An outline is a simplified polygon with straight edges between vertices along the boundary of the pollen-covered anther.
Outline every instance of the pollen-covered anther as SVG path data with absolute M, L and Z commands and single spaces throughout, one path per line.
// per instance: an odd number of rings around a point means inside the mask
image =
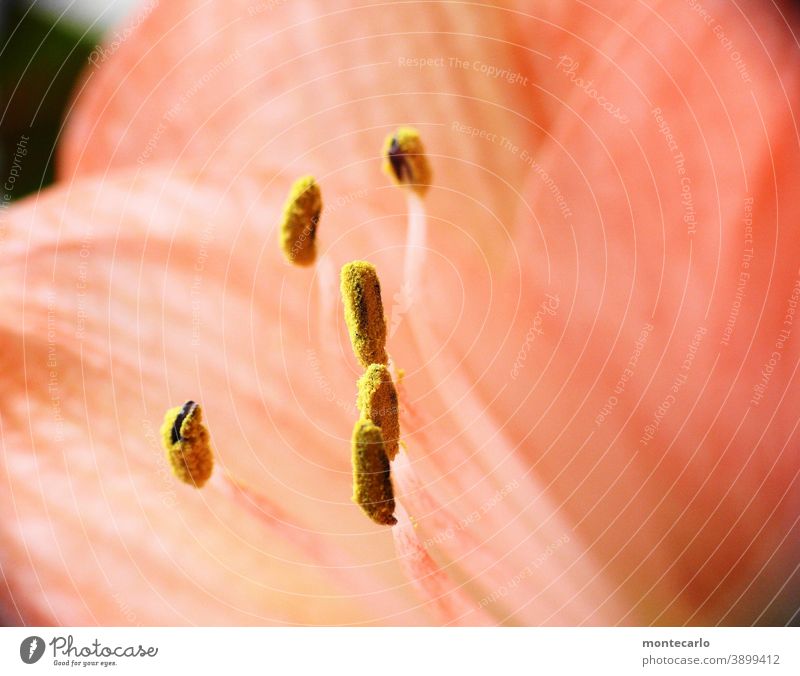
M 397 392 L 388 367 L 382 364 L 371 364 L 363 375 L 358 381 L 358 392 L 357 405 L 362 418 L 371 421 L 381 429 L 385 447 L 386 453 L 391 462 L 397 455 L 400 435 Z
M 284 207 L 279 236 L 280 246 L 287 261 L 295 265 L 306 266 L 313 264 L 316 258 L 316 232 L 322 208 L 322 201 L 320 188 L 313 176 L 303 176 L 295 181 L 291 188 Z
M 382 525 L 393 525 L 397 523 L 394 516 L 395 504 L 391 480 L 389 459 L 386 453 L 383 436 L 379 427 L 369 420 L 361 419 L 356 422 L 352 437 L 352 458 L 354 493 L 352 499 L 372 521 Z
M 355 356 L 365 369 L 371 364 L 385 364 L 389 361 L 385 350 L 386 336 L 386 321 L 384 316 L 380 284 L 375 267 L 366 261 L 353 261 L 343 266 L 341 272 L 341 293 L 344 306 L 344 314 Z
M 199 488 L 203 486 L 210 477 L 213 469 L 213 457 L 208 430 L 202 421 L 201 407 L 193 401 L 188 401 L 182 406 L 172 408 L 167 411 L 161 428 L 162 440 L 166 452 L 166 456 L 174 475 L 186 484 Z
M 425 153 L 425 149 L 418 131 L 411 127 L 400 127 L 385 139 L 383 151 L 383 169 L 396 183 L 407 186 L 413 190 L 421 197 L 425 195 L 431 183 L 432 173 Z

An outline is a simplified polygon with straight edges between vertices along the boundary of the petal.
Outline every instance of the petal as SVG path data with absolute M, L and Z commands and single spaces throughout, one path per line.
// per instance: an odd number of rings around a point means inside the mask
M 420 541 L 415 531 L 415 526 L 401 505 L 397 510 L 398 525 L 393 530 L 393 535 L 402 564 L 408 578 L 413 581 L 427 601 L 427 605 L 435 608 L 439 622 L 443 624 L 450 623 L 472 626 L 490 626 L 494 623 L 490 616 L 482 611 L 480 605 L 476 606 L 466 586 L 457 587 L 450 576 L 438 567 L 428 552 L 425 544 Z
M 396 124 L 397 120 L 421 121 L 426 114 L 434 121 L 469 113 L 473 122 L 485 122 L 506 108 L 512 117 L 536 114 L 534 99 L 524 86 L 496 87 L 503 68 L 510 74 L 533 75 L 533 65 L 552 60 L 553 45 L 564 38 L 565 27 L 551 25 L 551 11 L 544 6 L 533 19 L 517 9 L 431 3 L 387 6 L 376 1 L 355 6 L 252 3 L 248 0 L 196 3 L 180 0 L 154 7 L 146 3 L 130 17 L 123 42 L 111 35 L 98 66 L 89 69 L 76 101 L 61 156 L 63 174 L 95 172 L 141 160 L 209 157 L 224 139 L 250 152 L 254 129 L 266 149 L 282 157 L 296 157 L 336 138 L 340 157 L 374 153 L 374 146 L 360 144 L 366 125 Z M 520 22 L 536 20 L 540 33 L 532 37 L 519 28 Z M 162 121 L 157 143 L 147 146 Z M 533 131 L 530 121 L 523 127 Z
M 590 623 L 787 623 L 796 612 L 800 486 L 796 447 L 798 354 L 793 317 L 799 289 L 797 211 L 792 188 L 800 163 L 792 103 L 797 98 L 799 65 L 794 40 L 780 14 L 752 6 L 746 14 L 715 4 L 712 27 L 688 5 L 664 2 L 631 14 L 598 48 L 604 58 L 582 63 L 551 140 L 541 144 L 520 210 L 534 226 L 526 235 L 519 224 L 513 235 L 518 245 L 501 269 L 480 258 L 486 248 L 474 244 L 473 255 L 449 257 L 438 252 L 468 250 L 470 238 L 453 233 L 447 250 L 436 239 L 425 266 L 425 280 L 443 302 L 423 302 L 408 317 L 428 362 L 426 379 L 406 378 L 407 399 L 438 429 L 462 429 L 456 440 L 415 445 L 415 435 L 405 436 L 422 485 L 441 479 L 437 491 L 467 504 L 473 480 L 455 481 L 452 450 L 438 467 L 427 467 L 447 443 L 461 447 L 458 474 L 470 464 L 490 474 L 497 491 L 515 480 L 524 482 L 510 496 L 542 495 L 537 502 L 572 528 L 569 534 L 599 573 L 573 590 L 578 597 L 600 592 L 600 602 L 579 621 Z M 585 84 L 607 100 L 623 105 L 628 124 L 604 110 Z M 521 619 L 535 588 L 519 588 L 517 600 Z M 530 514 L 524 502 L 510 508 L 509 516 Z
M 172 161 L 235 167 L 255 181 L 263 157 L 279 157 L 289 175 L 314 170 L 340 190 L 351 224 L 331 229 L 330 260 L 370 256 L 385 276 L 385 289 L 402 289 L 400 207 L 380 188 L 375 152 L 386 129 L 410 121 L 423 129 L 438 179 L 427 205 L 431 220 L 424 301 L 406 306 L 390 347 L 396 363 L 407 369 L 404 426 L 410 463 L 397 474 L 407 485 L 403 501 L 426 542 L 491 504 L 486 516 L 441 549 L 446 560 L 431 568 L 441 589 L 460 590 L 463 573 L 501 621 L 528 623 L 783 623 L 792 617 L 797 560 L 797 459 L 792 452 L 795 349 L 780 333 L 796 282 L 793 204 L 786 198 L 797 155 L 791 102 L 796 86 L 790 36 L 779 14 L 752 2 L 744 15 L 734 7 L 713 5 L 713 26 L 689 6 L 649 3 L 605 15 L 593 8 L 498 22 L 497 9 L 433 6 L 424 36 L 416 36 L 417 5 L 346 10 L 309 18 L 293 3 L 245 19 L 243 4 L 209 4 L 192 11 L 180 4 L 152 13 L 81 98 L 62 161 L 64 176 L 104 172 L 109 167 Z M 354 374 L 331 357 L 347 349 L 341 342 L 316 344 L 306 359 L 315 375 L 323 428 L 332 437 L 340 416 L 320 398 L 348 405 L 336 392 Z M 405 53 L 438 57 L 445 31 L 449 54 L 469 53 L 469 72 L 397 68 Z M 754 199 L 756 257 L 740 300 L 746 197 Z M 480 59 L 530 77 L 535 91 L 470 70 Z M 282 407 L 281 441 L 301 445 L 308 419 L 292 418 L 293 406 Z M 686 160 L 684 177 L 659 119 L 666 120 Z M 625 372 L 644 328 L 648 338 L 631 374 Z M 492 60 L 476 47 L 475 33 L 492 45 Z M 310 295 L 288 285 L 290 306 Z M 768 368 L 764 399 L 750 403 Z M 618 105 L 627 123 L 600 106 Z M 510 598 L 498 591 L 520 577 Z M 575 73 L 563 66 L 561 55 L 578 64 Z M 749 83 L 733 55 L 743 56 Z M 319 308 L 308 302 L 309 324 Z M 780 364 L 769 362 L 779 343 Z
M 566 44 L 578 42 L 588 51 L 592 37 L 604 34 L 615 21 L 592 7 L 569 8 L 546 3 L 510 3 L 506 6 L 367 2 L 352 6 L 340 4 L 254 3 L 250 0 L 198 3 L 177 0 L 152 7 L 146 3 L 131 17 L 121 40 L 112 35 L 98 66 L 89 68 L 70 115 L 60 152 L 60 177 L 105 173 L 110 168 L 164 162 L 204 164 L 278 157 L 288 173 L 343 174 L 357 189 L 381 189 L 386 182 L 376 170 L 383 135 L 402 123 L 419 127 L 436 162 L 435 182 L 442 188 L 431 196 L 429 207 L 442 221 L 460 223 L 487 245 L 484 218 L 464 218 L 463 194 L 505 224 L 513 222 L 518 191 L 530 169 L 524 161 L 515 162 L 497 148 L 503 137 L 531 153 L 546 136 L 563 95 L 574 87 L 553 67 Z
M 307 319 L 318 292 L 313 274 L 282 264 L 275 232 L 263 214 L 279 214 L 283 197 L 269 175 L 232 181 L 230 173 L 152 171 L 77 182 L 26 201 L 8 212 L 0 320 L 2 340 L 2 494 L 1 563 L 12 621 L 42 624 L 256 624 L 420 624 L 429 621 L 397 566 L 389 531 L 371 526 L 351 502 L 348 436 L 354 410 L 354 379 L 340 358 L 327 359 L 315 334 L 317 310 Z M 164 409 L 190 398 L 202 402 L 217 457 L 216 473 L 203 491 L 186 487 L 169 476 L 157 435 Z M 319 378 L 345 383 L 341 390 L 320 387 Z

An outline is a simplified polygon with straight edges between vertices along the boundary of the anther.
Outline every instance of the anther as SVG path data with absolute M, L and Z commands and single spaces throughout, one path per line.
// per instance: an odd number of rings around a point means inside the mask
M 279 236 L 280 245 L 284 255 L 288 262 L 302 266 L 307 266 L 314 263 L 316 256 L 316 247 L 315 243 L 316 231 L 322 208 L 321 191 L 313 176 L 305 176 L 296 180 L 292 186 L 284 207 Z
M 422 198 L 430 186 L 432 175 L 425 153 L 425 149 L 418 131 L 411 127 L 400 127 L 385 139 L 383 153 L 383 171 L 399 184 L 408 186 Z
M 355 423 L 352 438 L 352 458 L 354 493 L 352 499 L 371 520 L 382 525 L 393 525 L 397 523 L 394 514 L 395 504 L 390 474 L 390 464 L 386 453 L 381 429 L 370 421 L 362 419 Z
M 386 324 L 381 297 L 380 283 L 374 266 L 366 261 L 354 261 L 343 266 L 341 272 L 341 292 L 345 318 L 354 352 L 361 365 L 366 368 L 371 364 L 385 364 L 389 361 L 385 349 L 386 335 Z
M 363 419 L 370 420 L 381 429 L 386 453 L 390 461 L 397 455 L 400 432 L 399 426 L 398 403 L 397 393 L 388 368 L 382 364 L 371 364 L 363 375 L 358 381 L 358 392 L 357 405 Z
M 168 461 L 175 476 L 185 483 L 199 488 L 203 486 L 210 477 L 213 469 L 213 458 L 208 431 L 202 421 L 202 412 L 200 406 L 192 401 L 188 401 L 182 406 L 171 408 L 166 412 L 161 429 L 162 439 Z

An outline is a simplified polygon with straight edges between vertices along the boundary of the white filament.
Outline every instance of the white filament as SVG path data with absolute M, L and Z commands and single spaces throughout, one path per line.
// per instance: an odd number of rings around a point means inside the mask
M 404 281 L 403 286 L 412 302 L 418 297 L 420 283 L 421 269 L 427 253 L 426 248 L 427 233 L 426 216 L 422 200 L 415 192 L 408 190 L 407 204 L 409 213 L 404 266 Z

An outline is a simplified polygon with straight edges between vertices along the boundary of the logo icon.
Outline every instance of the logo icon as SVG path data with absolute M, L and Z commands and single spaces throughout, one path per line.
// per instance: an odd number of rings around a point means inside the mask
M 43 656 L 45 649 L 45 644 L 42 638 L 35 636 L 30 636 L 22 641 L 20 648 L 20 656 L 23 662 L 27 664 L 32 664 L 38 661 Z

